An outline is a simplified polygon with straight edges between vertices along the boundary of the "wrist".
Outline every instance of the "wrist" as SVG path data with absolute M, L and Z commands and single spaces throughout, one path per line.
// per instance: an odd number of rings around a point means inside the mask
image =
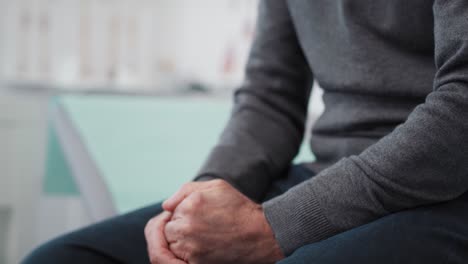
M 259 218 L 257 223 L 259 223 L 262 225 L 258 229 L 261 233 L 261 237 L 260 242 L 258 246 L 265 250 L 265 263 L 275 263 L 280 260 L 284 258 L 284 255 L 278 242 L 275 237 L 273 230 L 268 222 L 261 205 L 258 205 L 257 209 L 257 214 Z

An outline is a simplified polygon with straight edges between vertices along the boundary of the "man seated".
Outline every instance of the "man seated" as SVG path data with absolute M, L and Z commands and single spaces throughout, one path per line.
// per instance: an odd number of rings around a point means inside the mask
M 245 80 L 235 94 L 235 105 L 230 119 L 219 141 L 194 181 L 185 185 L 165 202 L 99 223 L 56 239 L 36 249 L 25 259 L 24 263 L 164 263 L 172 264 L 221 263 L 396 263 L 468 263 L 468 121 L 468 0 L 309 0 L 262 0 L 260 4 L 256 35 L 247 66 Z M 316 156 L 316 162 L 291 166 L 302 140 L 309 95 L 314 77 L 324 89 L 325 111 L 312 129 L 311 146 Z

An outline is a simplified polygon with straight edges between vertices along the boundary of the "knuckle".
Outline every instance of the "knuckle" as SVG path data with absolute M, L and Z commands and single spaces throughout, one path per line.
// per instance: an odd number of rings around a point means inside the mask
M 192 187 L 193 183 L 189 182 L 190 183 L 185 183 L 181 186 L 181 190 L 184 191 L 189 191 Z
M 187 201 L 184 201 L 183 204 L 180 205 L 179 208 L 178 208 L 183 215 L 190 215 L 193 211 L 193 205 Z
M 179 242 L 175 243 L 170 243 L 169 246 L 170 251 L 172 251 L 175 255 L 179 256 L 181 253 L 182 252 L 183 252 L 181 247 L 181 243 Z
M 179 242 L 175 243 L 171 243 L 169 246 L 170 251 L 177 257 L 183 260 L 187 261 L 189 258 L 190 253 L 187 250 L 187 245 L 183 243 Z
M 202 193 L 198 192 L 194 192 L 188 197 L 191 202 L 194 208 L 200 206 L 203 200 L 203 196 Z
M 175 240 L 180 237 L 182 236 L 181 231 L 181 227 L 180 229 L 179 225 L 175 224 L 171 221 L 166 225 L 164 229 L 164 233 L 167 239 L 170 240 Z
M 188 243 L 185 250 L 186 250 L 186 256 L 188 260 L 193 260 L 197 258 L 198 255 L 199 257 L 200 251 L 200 246 L 196 243 L 195 243 L 191 242 L 193 243 Z M 191 262 L 192 264 L 192 261 Z
M 171 222 L 168 222 L 165 226 L 163 230 L 164 232 L 164 236 L 165 234 L 166 238 L 171 237 L 174 235 L 174 230 L 176 229 L 173 229 Z
M 175 242 L 177 243 L 172 243 L 169 245 L 169 249 L 178 257 L 188 262 L 188 263 L 192 263 L 197 259 L 200 254 L 200 248 L 198 244 L 191 242 Z
M 190 214 L 196 211 L 199 207 L 201 203 L 201 195 L 197 192 L 190 195 L 185 199 L 181 205 L 182 205 L 182 209 L 184 213 Z
M 177 229 L 178 234 L 180 234 L 182 236 L 189 236 L 194 233 L 194 228 L 189 224 L 184 224 L 180 226 L 181 227 Z

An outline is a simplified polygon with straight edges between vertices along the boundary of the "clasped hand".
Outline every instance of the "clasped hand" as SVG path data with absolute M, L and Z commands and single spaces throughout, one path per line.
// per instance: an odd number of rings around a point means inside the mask
M 281 250 L 265 217 L 261 206 L 252 201 L 223 180 L 210 180 L 212 181 L 187 183 L 170 198 L 163 203 L 164 212 L 151 219 L 145 228 L 145 232 L 150 260 L 152 264 L 175 264 L 246 263 L 274 263 L 283 258 Z

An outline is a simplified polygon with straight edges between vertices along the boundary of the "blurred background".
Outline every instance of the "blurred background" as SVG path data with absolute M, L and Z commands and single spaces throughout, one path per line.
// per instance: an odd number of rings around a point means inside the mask
M 174 191 L 179 184 L 192 178 L 218 135 L 229 114 L 232 90 L 242 82 L 244 67 L 255 29 L 257 0 L 0 0 L 0 263 L 16 263 L 35 246 L 57 235 L 116 214 L 122 213 L 161 199 Z M 310 123 L 323 109 L 318 88 L 314 90 L 309 119 Z M 306 148 L 298 158 L 308 159 L 313 158 Z
M 2 79 L 18 85 L 32 85 L 32 89 L 49 86 L 66 90 L 115 90 L 152 92 L 168 89 L 168 84 L 191 82 L 200 82 L 220 89 L 234 86 L 242 76 L 242 69 L 254 30 L 256 7 L 256 0 L 225 0 L 221 1 L 209 0 L 198 2 L 179 0 L 138 0 L 134 1 L 116 0 L 1 0 L 0 37 L 0 72 Z

